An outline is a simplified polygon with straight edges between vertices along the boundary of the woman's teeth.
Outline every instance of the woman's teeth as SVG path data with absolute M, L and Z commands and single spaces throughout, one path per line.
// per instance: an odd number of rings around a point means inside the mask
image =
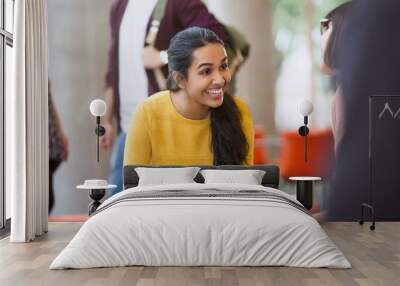
M 217 89 L 213 89 L 207 90 L 207 94 L 213 96 L 218 96 L 223 94 L 223 89 L 221 88 Z

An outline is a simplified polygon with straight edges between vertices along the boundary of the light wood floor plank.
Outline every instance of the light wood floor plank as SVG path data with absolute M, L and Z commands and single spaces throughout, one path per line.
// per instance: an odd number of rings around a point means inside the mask
M 353 269 L 316 269 L 281 267 L 145 267 L 141 266 L 129 267 L 50 271 L 48 268 L 51 262 L 68 243 L 79 229 L 82 223 L 49 223 L 49 233 L 29 244 L 11 244 L 8 239 L 0 240 L 0 286 L 38 285 L 43 286 L 47 285 L 68 286 L 82 285 L 86 286 L 95 285 L 177 286 L 185 285 L 198 286 L 218 286 L 222 285 L 233 286 L 299 285 L 312 286 L 328 285 L 365 286 L 384 286 L 399 285 L 400 276 L 400 223 L 378 223 L 376 231 L 370 232 L 368 225 L 360 226 L 356 223 L 324 223 L 323 227 L 331 238 L 343 252 L 352 264 Z

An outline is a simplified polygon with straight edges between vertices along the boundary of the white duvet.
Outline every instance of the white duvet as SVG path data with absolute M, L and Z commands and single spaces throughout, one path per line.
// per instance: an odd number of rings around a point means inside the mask
M 350 264 L 313 217 L 293 206 L 274 199 L 266 200 L 261 198 L 209 197 L 145 198 L 115 202 L 124 197 L 140 192 L 153 191 L 184 190 L 207 192 L 208 188 L 220 191 L 259 190 L 289 199 L 296 204 L 301 204 L 281 191 L 261 186 L 230 184 L 182 184 L 174 185 L 135 187 L 122 192 L 106 200 L 99 208 L 99 212 L 88 219 L 72 240 L 50 265 L 50 269 L 106 267 L 135 265 L 156 266 L 281 266 L 349 268 Z

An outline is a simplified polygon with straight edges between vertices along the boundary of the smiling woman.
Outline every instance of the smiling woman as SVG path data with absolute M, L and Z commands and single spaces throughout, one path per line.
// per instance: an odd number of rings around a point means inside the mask
M 125 147 L 124 165 L 139 164 L 168 165 L 198 165 L 253 164 L 253 126 L 250 112 L 245 102 L 224 92 L 231 78 L 227 60 L 227 55 L 223 43 L 214 32 L 203 28 L 193 27 L 178 33 L 172 40 L 168 50 L 169 68 L 169 77 L 167 83 L 168 90 L 159 93 L 149 98 L 139 106 L 130 124 Z

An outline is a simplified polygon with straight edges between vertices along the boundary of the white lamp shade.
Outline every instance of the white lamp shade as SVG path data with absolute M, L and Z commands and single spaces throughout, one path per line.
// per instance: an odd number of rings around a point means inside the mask
M 313 111 L 314 107 L 311 101 L 307 100 L 303 100 L 300 104 L 299 107 L 299 111 L 302 116 L 309 116 Z
M 105 101 L 104 101 L 100 99 L 94 99 L 90 104 L 90 111 L 93 116 L 103 116 L 106 112 L 106 105 Z

